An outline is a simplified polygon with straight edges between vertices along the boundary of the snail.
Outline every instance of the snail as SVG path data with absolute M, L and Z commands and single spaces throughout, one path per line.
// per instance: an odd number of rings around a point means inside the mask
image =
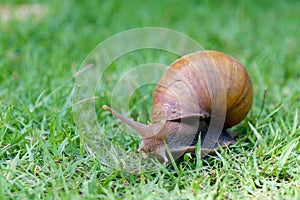
M 142 153 L 143 158 L 153 155 L 165 162 L 169 162 L 170 152 L 172 156 L 179 156 L 187 152 L 195 152 L 199 138 L 201 141 L 201 155 L 205 155 L 209 153 L 213 153 L 220 147 L 224 148 L 235 143 L 235 134 L 228 129 L 241 122 L 246 116 L 251 108 L 253 99 L 253 87 L 249 76 L 245 68 L 237 60 L 230 56 L 221 52 L 209 50 L 202 50 L 184 56 L 178 59 L 167 68 L 162 77 L 155 87 L 152 100 L 151 117 L 151 124 L 142 124 L 135 121 L 120 114 L 105 104 L 102 108 L 108 111 L 132 128 L 142 136 L 142 141 L 138 151 Z M 208 135 L 210 126 L 217 128 L 212 128 L 208 146 L 203 147 L 203 143 Z

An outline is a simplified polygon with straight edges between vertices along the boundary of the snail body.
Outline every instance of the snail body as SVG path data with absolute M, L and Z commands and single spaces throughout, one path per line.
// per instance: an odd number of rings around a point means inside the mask
M 102 107 L 138 132 L 142 136 L 142 140 L 139 150 L 145 158 L 150 154 L 154 155 L 168 163 L 168 158 L 166 148 L 166 144 L 173 156 L 179 156 L 186 152 L 194 152 L 200 137 L 202 142 L 205 141 L 210 125 L 214 124 L 215 132 L 221 132 L 215 135 L 213 144 L 207 147 L 201 148 L 201 153 L 211 153 L 220 146 L 223 147 L 236 143 L 227 129 L 237 124 L 243 120 L 251 108 L 253 97 L 253 87 L 249 76 L 244 67 L 235 59 L 230 56 L 220 52 L 205 50 L 186 55 L 178 59 L 169 66 L 156 86 L 153 95 L 152 101 L 151 120 L 152 124 L 141 124 L 121 115 L 111 108 L 105 105 Z

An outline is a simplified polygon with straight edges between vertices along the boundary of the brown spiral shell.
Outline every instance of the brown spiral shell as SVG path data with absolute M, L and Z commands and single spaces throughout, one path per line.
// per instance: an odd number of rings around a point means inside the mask
M 187 55 L 177 60 L 168 67 L 160 80 L 156 85 L 152 101 L 152 123 L 156 123 L 163 120 L 168 120 L 177 119 L 184 115 L 190 115 L 200 113 L 211 113 L 213 109 L 217 112 L 224 112 L 218 109 L 218 105 L 222 105 L 226 104 L 226 113 L 225 117 L 224 128 L 229 128 L 237 124 L 244 119 L 252 106 L 253 96 L 253 87 L 249 76 L 244 67 L 235 59 L 223 53 L 215 51 L 200 51 Z M 217 104 L 212 109 L 212 99 L 223 95 L 224 98 L 218 100 Z

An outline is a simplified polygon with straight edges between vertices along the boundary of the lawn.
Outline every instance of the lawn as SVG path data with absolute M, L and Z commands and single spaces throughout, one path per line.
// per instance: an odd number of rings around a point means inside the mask
M 88 1 L 37 1 L 3 0 L 0 4 L 0 163 L 0 199 L 180 199 L 300 199 L 300 49 L 300 1 L 283 1 L 174 1 L 169 3 L 162 1 Z M 179 56 L 157 49 L 143 49 L 127 53 L 108 65 L 94 92 L 95 111 L 99 125 L 99 139 L 101 134 L 112 144 L 110 149 L 102 149 L 101 143 L 93 149 L 87 148 L 74 113 L 74 89 L 76 78 L 88 61 L 87 57 L 97 45 L 114 35 L 127 30 L 142 27 L 161 27 L 180 32 L 194 39 L 206 49 L 221 51 L 238 59 L 246 68 L 252 80 L 254 91 L 254 100 L 252 108 L 245 120 L 233 128 L 238 134 L 236 144 L 227 149 L 219 150 L 217 154 L 200 159 L 198 155 L 186 154 L 171 164 L 163 165 L 156 163 L 155 168 L 142 166 L 138 163 L 125 163 L 139 168 L 129 170 L 118 164 L 122 158 L 132 154 L 139 156 L 137 152 L 141 137 L 101 108 L 103 104 L 117 103 L 126 100 L 127 91 L 115 94 L 114 90 L 121 77 L 136 66 L 154 62 L 166 65 L 170 64 Z M 144 85 L 135 91 L 128 101 L 130 109 L 122 112 L 140 122 L 149 123 L 149 113 L 154 83 Z M 130 46 L 129 41 L 123 39 L 121 44 Z M 95 151 L 108 154 L 100 158 Z M 114 154 L 115 148 L 122 150 L 121 154 Z

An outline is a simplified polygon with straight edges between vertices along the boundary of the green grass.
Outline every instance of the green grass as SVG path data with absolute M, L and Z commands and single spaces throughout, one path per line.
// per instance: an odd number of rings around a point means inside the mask
M 24 20 L 14 19 L 1 23 L 0 28 L 0 193 L 1 199 L 77 199 L 81 198 L 90 199 L 104 198 L 109 199 L 281 199 L 300 199 L 300 193 L 300 67 L 299 34 L 300 3 L 296 1 L 220 1 L 175 1 L 169 4 L 161 1 L 153 1 L 145 3 L 121 1 L 71 1 L 25 1 L 29 4 L 38 3 L 48 7 L 48 12 L 38 20 L 33 17 Z M 76 125 L 73 118 L 71 94 L 74 83 L 73 75 L 89 52 L 100 42 L 112 35 L 128 29 L 147 26 L 158 26 L 173 29 L 189 35 L 200 43 L 207 49 L 219 50 L 235 57 L 243 63 L 251 76 L 255 92 L 253 108 L 245 120 L 234 129 L 239 132 L 237 144 L 228 149 L 219 151 L 217 155 L 208 157 L 202 160 L 187 153 L 173 165 L 164 166 L 152 171 L 142 170 L 136 174 L 124 171 L 120 168 L 110 168 L 100 163 L 83 149 L 83 145 L 76 132 Z M 132 134 L 126 134 L 125 126 L 117 123 L 110 114 L 101 110 L 102 103 L 110 104 L 110 92 L 103 92 L 111 89 L 125 70 L 159 56 L 158 52 L 140 51 L 114 62 L 105 75 L 110 82 L 100 89 L 100 98 L 96 100 L 98 118 L 102 123 L 103 132 L 109 135 L 114 144 L 131 152 L 136 152 L 140 139 Z M 131 116 L 140 121 L 147 121 L 149 116 L 143 118 L 150 106 L 152 86 L 144 86 L 131 100 Z M 162 63 L 169 64 L 175 59 L 172 55 L 165 54 L 162 59 Z M 0 7 L 6 2 L 10 4 L 12 10 L 23 1 L 2 1 Z M 264 109 L 260 115 L 265 87 L 267 91 Z M 145 102 L 141 96 L 146 94 Z

